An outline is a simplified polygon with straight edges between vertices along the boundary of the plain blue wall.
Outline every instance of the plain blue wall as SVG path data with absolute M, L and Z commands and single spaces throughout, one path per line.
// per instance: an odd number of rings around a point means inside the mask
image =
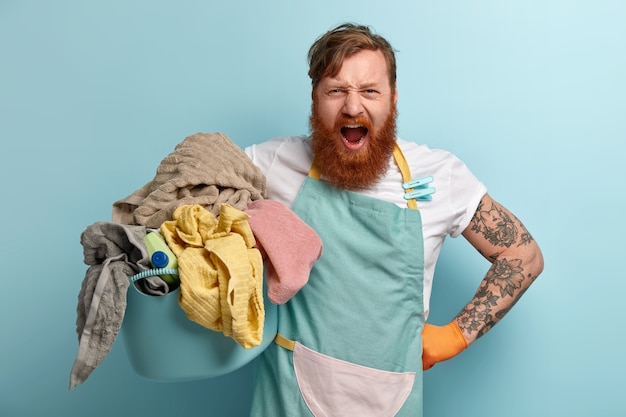
M 200 131 L 223 131 L 242 146 L 281 135 L 306 133 L 310 99 L 305 57 L 308 46 L 323 31 L 348 19 L 372 25 L 398 48 L 400 105 L 399 134 L 403 138 L 454 151 L 487 185 L 492 195 L 514 211 L 524 222 L 545 251 L 546 272 L 502 323 L 460 356 L 429 371 L 425 377 L 425 416 L 626 416 L 624 393 L 626 371 L 623 298 L 626 292 L 623 215 L 626 136 L 626 3 L 621 1 L 398 1 L 290 2 L 286 0 L 194 1 L 4 1 L 0 2 L 0 136 L 2 143 L 2 237 L 0 244 L 4 283 L 0 296 L 0 416 L 244 416 L 249 404 L 251 366 L 218 379 L 174 384 L 147 382 L 132 372 L 119 337 L 103 364 L 80 387 L 68 392 L 69 373 L 78 348 L 75 326 L 77 295 L 86 270 L 78 237 L 91 222 L 110 219 L 111 203 L 151 180 L 157 165 L 185 136 Z M 461 238 L 446 242 L 433 292 L 431 322 L 442 325 L 453 317 L 473 293 L 487 266 Z

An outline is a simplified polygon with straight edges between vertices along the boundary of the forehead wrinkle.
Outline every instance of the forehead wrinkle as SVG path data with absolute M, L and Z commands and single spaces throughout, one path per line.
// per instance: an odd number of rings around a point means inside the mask
M 369 81 L 361 82 L 357 80 L 346 80 L 336 77 L 329 77 L 326 84 L 330 87 L 345 89 L 351 88 L 352 89 L 359 90 L 368 89 L 374 87 L 380 87 L 379 85 L 380 83 L 376 81 Z

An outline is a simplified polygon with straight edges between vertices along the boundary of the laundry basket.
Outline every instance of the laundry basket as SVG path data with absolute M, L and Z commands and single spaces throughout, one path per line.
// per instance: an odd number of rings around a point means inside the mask
M 154 296 L 141 293 L 132 282 L 127 293 L 127 306 L 121 330 L 131 366 L 141 376 L 154 381 L 169 382 L 190 381 L 215 377 L 232 372 L 247 364 L 263 352 L 273 340 L 277 332 L 277 306 L 269 301 L 265 294 L 265 320 L 262 342 L 254 348 L 246 349 L 222 333 L 208 329 L 188 319 L 178 303 L 180 288 L 162 296 Z

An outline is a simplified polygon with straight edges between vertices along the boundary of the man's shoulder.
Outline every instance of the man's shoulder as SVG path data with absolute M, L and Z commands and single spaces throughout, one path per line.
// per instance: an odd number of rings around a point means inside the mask
M 251 158 L 255 164 L 261 168 L 266 174 L 273 170 L 280 171 L 281 175 L 286 175 L 292 171 L 301 172 L 306 172 L 311 165 L 312 155 L 309 138 L 306 136 L 288 136 L 284 137 L 276 137 L 261 143 L 247 147 L 246 152 Z
M 284 136 L 274 137 L 256 146 L 260 146 L 266 144 L 291 144 L 295 146 L 303 146 L 307 145 L 310 141 L 310 137 L 303 135 L 295 135 L 293 136 Z
M 276 153 L 284 151 L 285 149 L 292 151 L 295 149 L 310 149 L 310 142 L 307 136 L 301 135 L 303 136 L 287 136 L 275 137 L 263 142 L 251 145 L 246 148 L 246 152 Z
M 425 144 L 420 144 L 416 142 L 408 141 L 398 138 L 395 140 L 408 161 L 413 161 L 419 158 L 423 162 L 426 160 L 434 162 L 438 161 L 441 162 L 456 160 L 457 159 L 455 155 L 449 151 L 436 148 L 432 148 Z

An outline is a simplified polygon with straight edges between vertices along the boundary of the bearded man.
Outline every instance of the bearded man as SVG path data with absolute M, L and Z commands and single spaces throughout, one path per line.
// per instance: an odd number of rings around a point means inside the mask
M 308 284 L 278 309 L 278 336 L 259 358 L 251 416 L 422 416 L 422 371 L 458 354 L 499 322 L 543 270 L 543 259 L 539 247 L 519 220 L 487 194 L 486 188 L 454 154 L 396 138 L 397 97 L 395 52 L 388 41 L 365 26 L 345 23 L 320 36 L 309 50 L 309 75 L 312 81 L 312 110 L 310 118 L 311 136 L 281 137 L 246 149 L 247 155 L 266 174 L 269 198 L 286 204 L 321 236 L 324 252 L 311 271 Z M 442 326 L 426 324 L 435 265 L 445 237 L 462 235 L 492 263 L 475 295 L 451 322 Z M 496 217 L 509 221 L 487 223 L 483 219 Z M 507 233 L 498 233 L 499 226 L 507 229 Z

